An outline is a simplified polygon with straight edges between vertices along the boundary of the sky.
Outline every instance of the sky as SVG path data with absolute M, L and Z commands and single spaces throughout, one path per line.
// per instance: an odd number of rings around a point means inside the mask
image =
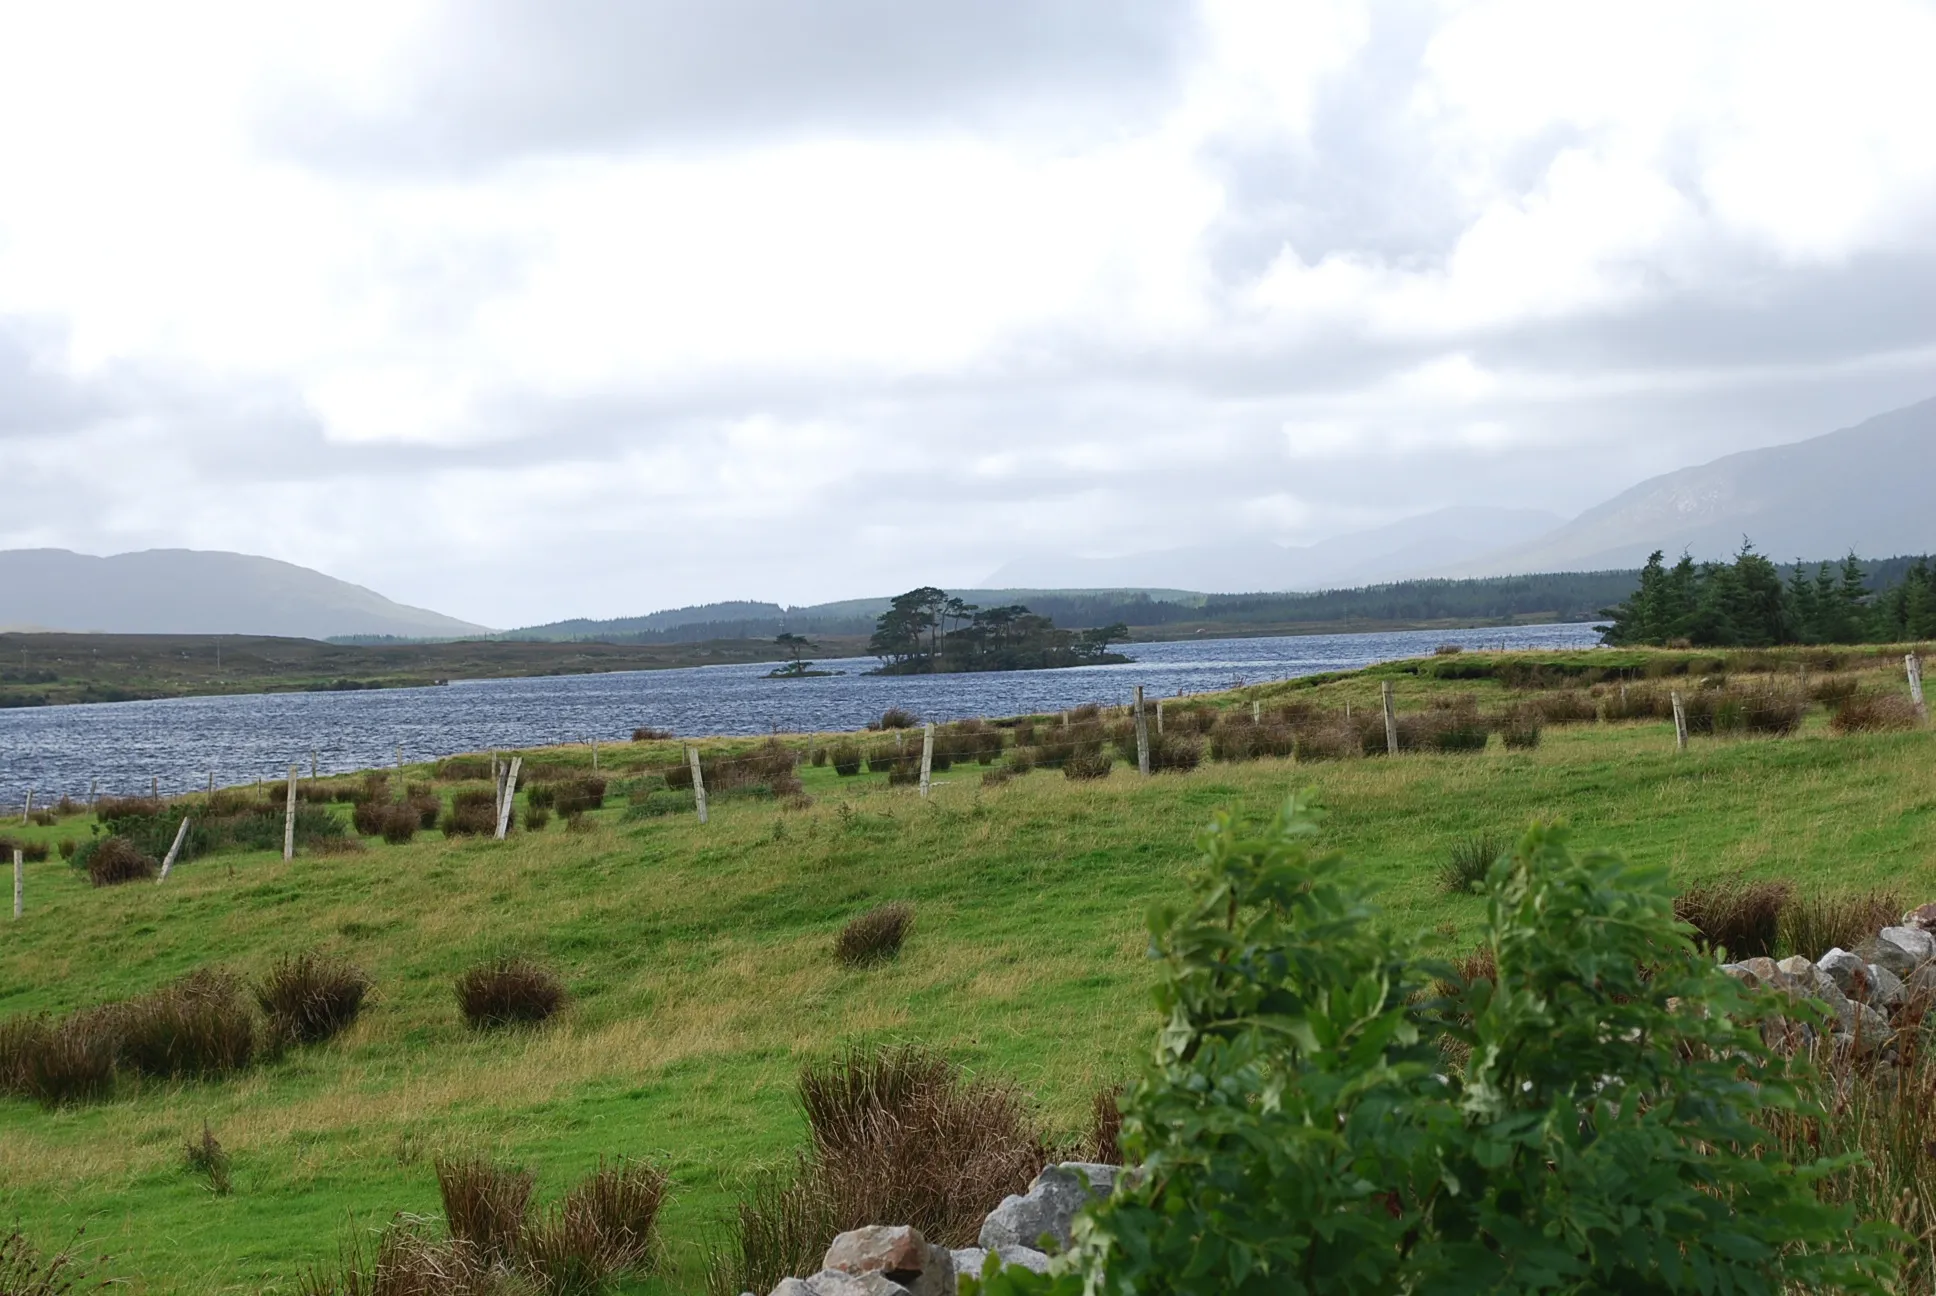
M 1829 431 L 1936 393 L 1936 4 L 1898 0 L 1384 3 L 813 0 L 335 0 L 331 3 L 0 3 L 0 547 L 237 549 L 312 566 L 401 600 L 498 627 L 745 597 L 799 603 L 975 582 L 1025 554 L 1106 556 L 1211 542 L 1308 543 L 1456 503 L 1580 511 L 1657 472 Z

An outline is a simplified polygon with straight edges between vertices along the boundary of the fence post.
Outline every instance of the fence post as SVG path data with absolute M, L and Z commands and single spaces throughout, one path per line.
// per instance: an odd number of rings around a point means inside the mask
M 688 746 L 687 752 L 693 787 L 698 821 L 702 826 L 708 822 L 708 811 L 700 757 L 696 748 Z
M 1156 703 L 1155 714 L 1155 731 L 1160 737 L 1164 732 L 1164 699 L 1159 698 Z
M 312 780 L 319 778 L 319 753 L 312 749 L 311 758 L 311 776 Z
M 16 847 L 12 851 L 13 883 L 13 919 L 18 920 L 23 916 L 24 888 L 23 851 Z
M 1261 724 L 1261 702 L 1257 701 L 1252 701 L 1252 724 Z
M 26 825 L 31 823 L 34 789 L 30 787 L 26 792 L 22 823 Z
M 596 773 L 599 769 L 599 758 L 598 741 L 595 737 L 590 740 L 591 754 L 591 764 L 593 772 Z
M 924 798 L 929 796 L 931 785 L 931 775 L 934 741 L 935 727 L 933 722 L 926 722 L 924 726 L 923 741 L 920 768 L 920 782 L 919 786 L 920 796 Z
M 293 761 L 288 767 L 283 854 L 284 862 L 293 859 L 298 773 L 300 768 Z
M 1394 690 L 1392 682 L 1388 680 L 1381 684 L 1381 696 L 1388 754 L 1395 755 L 1399 753 L 1399 734 L 1395 709 Z
M 1150 773 L 1148 720 L 1144 704 L 1144 687 L 1140 685 L 1135 687 L 1134 702 L 1134 719 L 1138 768 L 1140 776 L 1148 777 Z M 1159 717 L 1161 705 L 1159 701 Z
M 1925 699 L 1920 659 L 1912 652 L 1906 656 L 1905 663 L 1909 682 L 1910 692 L 1919 720 L 1926 726 L 1929 721 L 1929 714 Z
M 98 778 L 90 780 L 89 804 L 93 805 L 98 798 Z
M 1677 689 L 1670 693 L 1676 731 L 1677 751 L 1685 751 L 1688 744 L 1688 730 L 1685 710 L 1681 694 Z
M 501 796 L 495 834 L 496 840 L 504 840 L 507 834 L 510 816 L 513 808 L 516 786 L 521 767 L 522 756 L 513 756 L 509 766 Z
M 158 785 L 158 775 L 151 775 L 151 799 L 159 800 Z
M 177 860 L 184 843 L 186 833 L 190 824 L 190 819 L 185 816 L 181 821 L 172 844 L 163 861 L 157 882 L 165 882 Z
M 208 782 L 207 795 L 212 799 L 215 790 L 214 781 L 214 775 L 211 770 L 208 775 Z
M 396 774 L 396 798 L 399 804 L 407 799 L 404 779 L 403 762 L 400 743 L 395 745 L 394 751 Z

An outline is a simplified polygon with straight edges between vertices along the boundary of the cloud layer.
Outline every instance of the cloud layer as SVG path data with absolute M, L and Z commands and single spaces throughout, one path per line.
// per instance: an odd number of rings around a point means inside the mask
M 1296 544 L 1456 502 L 1582 509 L 1655 472 L 1844 425 L 1936 392 L 1936 9 L 1927 4 L 1553 4 L 993 3 L 939 12 L 880 0 L 489 4 L 342 4 L 304 17 L 249 4 L 0 7 L 0 442 L 15 489 L 0 542 L 104 552 L 159 544 L 238 549 L 304 563 L 463 618 L 503 625 L 739 596 L 805 601 L 972 579 L 1032 550 L 1101 555 L 1251 536 Z

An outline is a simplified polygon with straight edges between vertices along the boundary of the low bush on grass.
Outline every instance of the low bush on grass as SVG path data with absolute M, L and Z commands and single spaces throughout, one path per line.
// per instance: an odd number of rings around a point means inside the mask
M 984 770 L 981 777 L 980 786 L 991 789 L 1001 787 L 1007 784 L 1014 776 L 1009 768 L 1003 766 Z
M 367 836 L 381 836 L 388 844 L 408 844 L 423 825 L 423 810 L 418 806 L 408 803 L 369 801 L 357 805 L 352 814 L 353 823 L 358 833 Z
M 1756 882 L 1735 878 L 1694 885 L 1674 900 L 1675 917 L 1693 927 L 1697 945 L 1711 952 L 1724 950 L 1732 960 L 1775 956 L 1779 944 L 1782 912 L 1792 897 L 1792 887 L 1782 882 Z
M 1551 725 L 1590 724 L 1600 719 L 1599 705 L 1591 694 L 1585 691 L 1569 689 L 1549 693 L 1521 704 L 1534 710 L 1543 721 Z
M 204 1078 L 231 1074 L 250 1067 L 260 1046 L 256 1018 L 240 981 L 226 972 L 206 969 L 189 974 L 173 984 L 105 1009 L 118 1036 L 117 1065 L 152 1078 Z
M 432 767 L 432 778 L 441 782 L 488 780 L 493 777 L 493 762 L 490 757 L 481 755 L 462 755 L 447 757 L 436 761 Z
M 649 1163 L 622 1160 L 609 1167 L 601 1162 L 598 1170 L 568 1192 L 554 1207 L 527 1223 L 519 1240 L 520 1260 L 554 1292 L 593 1291 L 621 1273 L 650 1270 L 657 1246 L 657 1218 L 666 1198 L 669 1181 L 665 1173 Z
M 838 776 L 843 777 L 854 777 L 860 773 L 863 757 L 860 747 L 852 742 L 841 742 L 832 747 L 829 758 Z
M 435 1170 L 446 1224 L 452 1238 L 471 1247 L 489 1261 L 502 1264 L 516 1255 L 523 1232 L 534 1188 L 533 1175 L 523 1170 L 501 1166 L 482 1155 L 436 1159 Z
M 1905 908 L 1901 894 L 1888 891 L 1874 891 L 1851 895 L 1828 895 L 1804 893 L 1792 895 L 1782 908 L 1779 921 L 1779 947 L 1785 954 L 1801 954 L 1815 960 L 1835 947 L 1851 951 L 1882 928 L 1898 923 Z
M 1096 1291 L 1268 1293 L 1295 1288 L 1348 1295 L 1412 1291 L 1673 1293 L 1891 1290 L 1898 1265 L 1893 1238 L 1818 1196 L 1817 1181 L 1845 1167 L 1805 1145 L 1791 1165 L 1755 1120 L 1804 1101 L 1784 1062 L 1763 1044 L 1759 1024 L 1793 1007 L 1735 984 L 1682 935 L 1664 871 L 1572 851 L 1563 830 L 1536 828 L 1489 878 L 1487 934 L 1497 977 L 1460 986 L 1452 1000 L 1429 992 L 1435 967 L 1383 927 L 1342 858 L 1313 849 L 1314 824 L 1294 807 L 1260 830 L 1221 816 L 1206 834 L 1187 903 L 1159 909 L 1150 924 L 1163 969 L 1157 995 L 1162 1030 L 1153 1067 L 1123 1100 L 1126 1159 L 1158 1169 L 1084 1212 L 1066 1270 L 1043 1276 L 1013 1266 L 977 1287 L 988 1296 L 1071 1296 Z M 1468 1058 L 1460 1067 L 1445 1064 L 1452 1044 Z
M 1021 776 L 1031 773 L 1036 766 L 1036 756 L 1031 747 L 1017 746 L 1007 753 L 1005 767 L 1012 775 Z
M 461 1011 L 468 1024 L 475 1029 L 491 1029 L 542 1022 L 564 1007 L 567 997 L 563 983 L 552 970 L 529 960 L 516 957 L 500 957 L 465 970 L 456 983 L 455 992 Z
M 60 840 L 58 847 L 58 852 L 62 860 L 71 863 L 74 859 L 79 848 L 79 842 L 71 838 Z
M 608 785 L 607 780 L 595 775 L 576 777 L 553 784 L 554 796 L 552 808 L 562 816 L 603 808 Z
M 1840 734 L 1894 732 L 1910 731 L 1921 727 L 1922 720 L 1910 698 L 1900 694 L 1858 694 L 1844 699 L 1832 714 L 1830 725 L 1833 732 Z
M 875 727 L 882 730 L 909 729 L 916 727 L 921 723 L 919 717 L 912 712 L 897 706 L 887 708 Z
M 524 830 L 531 832 L 541 831 L 549 824 L 551 817 L 551 813 L 546 807 L 527 807 L 525 815 Z
M 18 1017 L 0 1023 L 0 1090 L 31 1098 L 51 1107 L 103 1098 L 113 1089 L 118 1035 L 99 1009 L 58 1020 L 44 1016 Z
M 1093 1097 L 1089 1126 L 1081 1144 L 1081 1159 L 1097 1164 L 1123 1165 L 1121 1100 L 1125 1087 L 1119 1084 L 1103 1088 Z
M 1113 759 L 1109 751 L 1097 749 L 1092 751 L 1079 751 L 1065 758 L 1061 766 L 1064 776 L 1072 780 L 1092 780 L 1106 778 L 1112 769 Z
M 77 854 L 76 863 L 85 868 L 92 884 L 97 888 L 156 878 L 159 872 L 159 862 L 154 856 L 144 853 L 125 837 L 109 836 L 85 844 Z
M 10 863 L 13 851 L 18 850 L 24 863 L 46 862 L 51 852 L 50 844 L 45 841 L 21 841 L 0 835 L 0 863 Z
M 628 820 L 652 819 L 674 814 L 690 814 L 696 811 L 696 798 L 691 790 L 658 789 L 633 800 L 623 816 Z
M 1499 719 L 1498 726 L 1503 745 L 1509 750 L 1533 750 L 1539 748 L 1542 737 L 1542 716 L 1536 708 L 1518 706 L 1509 710 Z
M 650 726 L 639 726 L 632 731 L 632 741 L 636 743 L 643 742 L 671 740 L 674 736 L 671 731 Z
M 756 1177 L 742 1198 L 731 1243 L 713 1255 L 706 1290 L 726 1296 L 746 1290 L 768 1291 L 786 1276 L 814 1272 L 832 1238 L 840 1232 L 885 1220 L 912 1225 L 933 1242 L 952 1247 L 974 1245 L 983 1217 L 1009 1194 L 1023 1191 L 1052 1155 L 1023 1096 L 1016 1089 L 967 1076 L 945 1059 L 917 1046 L 858 1048 L 802 1069 L 798 1093 L 809 1124 L 810 1146 L 791 1167 Z
M 232 1190 L 232 1159 L 213 1134 L 208 1124 L 204 1122 L 201 1136 L 188 1141 L 185 1147 L 185 1161 L 191 1172 L 204 1176 L 208 1180 L 211 1191 L 218 1196 L 227 1196 Z
M 840 962 L 849 966 L 863 966 L 888 960 L 897 956 L 912 926 L 914 909 L 907 902 L 895 902 L 879 906 L 849 921 L 835 939 L 835 953 Z
M 1806 714 L 1808 701 L 1799 690 L 1787 685 L 1763 682 L 1739 687 L 1715 686 L 1712 679 L 1702 681 L 1702 686 L 1682 697 L 1689 734 L 1723 737 L 1786 736 L 1798 731 Z
M 490 789 L 460 791 L 453 794 L 449 810 L 444 813 L 438 826 L 447 838 L 463 836 L 495 836 L 498 812 L 497 794 Z M 507 829 L 516 825 L 517 812 L 515 804 L 507 821 Z
M 359 1016 L 372 985 L 366 973 L 344 959 L 310 950 L 278 959 L 255 988 L 257 1001 L 277 1036 L 297 1044 L 312 1044 L 327 1040 L 347 1029 Z
M 1511 850 L 1512 842 L 1500 834 L 1485 832 L 1463 838 L 1454 843 L 1438 870 L 1439 888 L 1447 894 L 1473 894 L 1483 885 L 1494 863 Z

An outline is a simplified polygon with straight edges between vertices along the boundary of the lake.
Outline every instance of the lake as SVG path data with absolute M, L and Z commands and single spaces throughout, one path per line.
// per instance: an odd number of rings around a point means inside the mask
M 934 721 L 1059 710 L 1086 702 L 1124 703 L 1139 683 L 1151 698 L 1261 683 L 1429 653 L 1445 641 L 1473 648 L 1571 649 L 1593 646 L 1599 638 L 1586 623 L 1542 626 L 1184 641 L 1126 645 L 1129 664 L 1042 671 L 887 677 L 864 676 L 873 659 L 828 663 L 849 673 L 823 678 L 768 681 L 764 664 L 568 676 L 455 682 L 441 687 L 350 692 L 225 696 L 0 710 L 0 805 L 20 805 L 29 787 L 40 801 L 86 794 L 95 779 L 104 793 L 146 792 L 155 777 L 165 794 L 203 787 L 212 773 L 218 786 L 283 776 L 291 760 L 335 773 L 390 763 L 399 744 L 408 762 L 491 748 L 517 748 L 586 740 L 623 741 L 641 724 L 692 735 L 854 730 L 895 704 Z

